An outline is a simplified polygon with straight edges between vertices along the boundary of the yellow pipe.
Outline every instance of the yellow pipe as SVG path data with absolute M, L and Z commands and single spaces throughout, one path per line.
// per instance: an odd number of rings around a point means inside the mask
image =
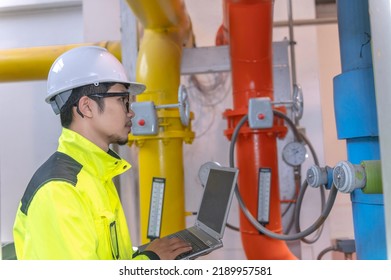
M 182 47 L 192 43 L 191 24 L 185 10 L 183 1 L 177 0 L 152 0 L 146 1 L 126 0 L 138 19 L 143 24 L 144 32 L 139 51 L 136 72 L 136 80 L 147 85 L 147 91 L 141 95 L 137 96 L 137 101 L 152 101 L 157 105 L 178 103 L 178 90 L 180 82 L 180 70 L 182 51 Z M 139 147 L 140 193 L 141 229 L 141 243 L 148 242 L 147 235 L 149 209 L 152 181 L 153 177 L 166 177 L 166 190 L 164 200 L 161 234 L 162 237 L 185 227 L 184 172 L 183 163 L 183 142 L 190 143 L 194 138 L 194 134 L 191 130 L 191 126 L 186 128 L 181 124 L 178 109 L 163 109 L 158 111 L 159 124 L 158 135 L 154 136 L 129 136 L 130 143 L 135 143 Z
M 133 0 L 127 0 L 127 2 L 136 16 L 141 23 L 145 29 L 149 29 L 158 32 L 167 28 L 176 29 L 178 35 L 183 39 L 187 40 L 187 36 L 185 33 L 190 33 L 190 21 L 188 16 L 186 12 L 184 2 L 181 0 L 149 0 L 145 1 Z
M 109 52 L 116 56 L 120 61 L 121 57 L 121 45 L 119 41 L 101 41 L 103 42 L 63 45 L 45 46 L 26 48 L 21 48 L 0 50 L 0 82 L 13 82 L 33 80 L 46 80 L 50 67 L 57 57 L 66 51 L 78 46 L 91 45 L 99 46 L 107 48 Z

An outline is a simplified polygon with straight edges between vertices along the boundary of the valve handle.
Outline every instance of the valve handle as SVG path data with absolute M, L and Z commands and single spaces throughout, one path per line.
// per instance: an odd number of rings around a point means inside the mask
M 178 108 L 179 109 L 180 117 L 182 125 L 187 126 L 189 125 L 190 119 L 190 107 L 188 95 L 185 86 L 181 85 L 180 84 L 178 91 L 178 103 L 176 104 L 168 104 L 155 106 L 156 109 L 174 108 Z

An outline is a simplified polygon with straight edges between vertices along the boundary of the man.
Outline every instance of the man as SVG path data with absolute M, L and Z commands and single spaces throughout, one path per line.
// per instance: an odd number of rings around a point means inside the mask
M 64 53 L 53 63 L 48 76 L 48 94 L 46 101 L 51 104 L 55 113 L 60 114 L 62 129 L 58 149 L 34 174 L 21 200 L 16 216 L 13 232 L 17 258 L 24 259 L 173 259 L 178 255 L 191 249 L 188 244 L 177 238 L 170 239 L 164 238 L 155 240 L 147 247 L 147 251 L 137 255 L 133 250 L 123 209 L 112 179 L 130 168 L 129 164 L 109 148 L 111 143 L 126 144 L 135 113 L 129 109 L 129 95 L 141 94 L 145 89 L 144 85 L 129 81 L 121 63 L 103 47 L 85 46 L 72 49 Z

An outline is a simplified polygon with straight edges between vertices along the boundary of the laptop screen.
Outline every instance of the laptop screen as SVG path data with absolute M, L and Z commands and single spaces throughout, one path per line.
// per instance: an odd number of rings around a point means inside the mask
M 197 220 L 212 229 L 218 233 L 222 234 L 226 221 L 231 203 L 234 186 L 236 183 L 237 169 L 233 168 L 216 168 L 218 169 L 210 168 L 209 174 L 198 213 Z

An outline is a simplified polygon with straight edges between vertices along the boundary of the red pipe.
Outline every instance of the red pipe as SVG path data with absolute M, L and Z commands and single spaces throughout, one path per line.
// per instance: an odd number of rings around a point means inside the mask
M 230 139 L 234 128 L 239 121 L 248 112 L 248 102 L 250 98 L 259 97 L 268 97 L 273 100 L 274 95 L 273 88 L 272 47 L 272 25 L 273 1 L 259 0 L 224 0 L 224 7 L 223 24 L 216 37 L 216 44 L 229 44 L 230 48 L 233 95 L 233 101 L 234 109 L 225 111 L 224 116 L 228 122 L 228 127 L 224 134 Z M 270 206 L 270 222 L 265 226 L 270 230 L 276 233 L 282 233 L 282 226 L 280 208 L 277 145 L 277 137 L 285 137 L 287 130 L 281 119 L 275 118 L 273 127 L 269 129 L 253 130 L 244 125 L 239 134 L 236 145 L 236 163 L 240 170 L 239 179 L 239 190 L 245 204 L 254 217 L 257 217 L 258 177 L 258 171 L 260 167 L 270 167 L 272 171 Z M 248 220 L 242 212 L 240 212 L 240 228 L 243 247 L 248 259 L 298 259 L 291 252 L 284 241 L 270 238 L 258 231 Z M 281 111 L 285 108 L 277 108 Z

